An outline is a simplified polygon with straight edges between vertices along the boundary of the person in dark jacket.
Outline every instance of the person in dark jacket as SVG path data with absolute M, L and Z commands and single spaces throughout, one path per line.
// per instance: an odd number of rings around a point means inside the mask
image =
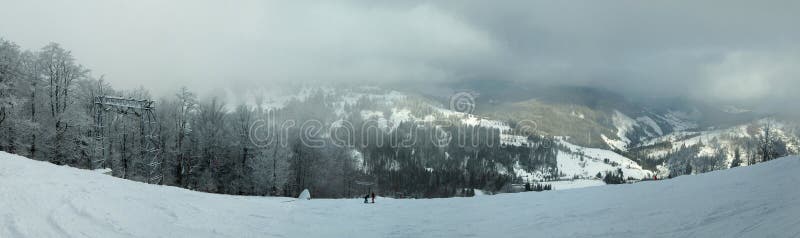
M 375 198 L 376 196 L 374 192 L 371 193 L 372 203 L 375 203 Z
M 368 203 L 369 194 L 365 195 L 364 199 L 364 203 Z

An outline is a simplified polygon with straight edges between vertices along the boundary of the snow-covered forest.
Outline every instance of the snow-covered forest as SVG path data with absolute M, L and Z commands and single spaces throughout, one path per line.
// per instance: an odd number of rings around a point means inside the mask
M 353 129 L 345 135 L 306 134 L 309 128 L 275 125 L 276 121 L 319 122 L 318 129 L 329 130 L 337 118 L 332 110 L 334 97 L 321 91 L 310 92 L 306 99 L 288 101 L 282 108 L 266 108 L 262 99 L 254 104 L 229 105 L 217 98 L 199 98 L 187 87 L 182 88 L 170 96 L 155 98 L 145 89 L 119 91 L 75 60 L 70 51 L 54 43 L 35 50 L 22 49 L 10 41 L 2 39 L 0 65 L 0 113 L 0 149 L 51 163 L 89 169 L 110 168 L 115 177 L 147 182 L 151 167 L 144 158 L 145 131 L 136 112 L 108 113 L 101 129 L 94 126 L 94 97 L 101 96 L 155 100 L 160 165 L 156 172 L 161 175 L 156 183 L 215 193 L 250 195 L 296 196 L 304 188 L 311 188 L 318 197 L 353 197 L 375 188 L 388 195 L 406 197 L 442 197 L 467 195 L 474 189 L 493 191 L 507 190 L 516 176 L 496 170 L 496 165 L 511 168 L 518 162 L 527 170 L 551 171 L 555 175 L 555 148 L 512 145 L 499 147 L 500 135 L 496 128 L 462 124 L 429 127 L 419 126 L 415 123 L 399 123 L 390 130 L 380 130 L 379 121 L 366 120 L 359 112 L 345 117 Z M 424 136 L 417 136 L 420 141 L 404 146 L 397 146 L 400 138 L 438 133 L 452 135 L 463 133 L 462 140 L 452 140 L 438 146 Z M 261 133 L 280 135 L 271 143 L 260 144 L 253 141 L 254 127 L 265 121 L 270 124 Z M 349 112 L 375 108 L 375 102 L 365 98 L 344 106 Z M 96 165 L 93 149 L 101 145 L 104 161 Z M 527 141 L 540 143 L 548 138 L 532 136 Z M 103 141 L 96 140 L 98 130 L 104 130 Z M 333 138 L 346 138 L 342 143 L 333 143 Z M 327 141 L 316 147 L 311 140 Z M 478 158 L 464 160 L 451 158 Z

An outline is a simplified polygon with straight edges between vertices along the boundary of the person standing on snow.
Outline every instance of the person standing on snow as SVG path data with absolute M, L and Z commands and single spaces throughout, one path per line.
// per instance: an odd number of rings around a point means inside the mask
M 369 194 L 365 195 L 364 199 L 364 203 L 368 203 Z
M 372 203 L 375 203 L 375 198 L 376 196 L 374 192 L 371 193 Z

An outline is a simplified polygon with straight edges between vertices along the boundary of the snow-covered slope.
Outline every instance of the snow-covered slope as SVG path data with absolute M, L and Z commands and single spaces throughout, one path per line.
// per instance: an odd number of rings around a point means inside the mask
M 360 199 L 328 200 L 324 199 L 305 201 L 287 198 L 246 197 L 206 194 L 170 187 L 149 185 L 120 179 L 94 172 L 52 165 L 0 152 L 0 237 L 291 237 L 600 237 L 794 237 L 800 235 L 800 190 L 795 189 L 800 180 L 800 159 L 794 156 L 756 165 L 661 181 L 537 193 L 510 194 L 464 198 L 409 200 L 378 199 L 376 204 L 363 204 Z
M 754 151 L 747 150 L 748 143 L 756 144 L 763 134 L 763 127 L 766 123 L 771 125 L 770 131 L 774 140 L 782 142 L 785 147 L 786 153 L 791 154 L 795 154 L 800 153 L 800 147 L 797 136 L 790 132 L 792 129 L 784 124 L 763 119 L 749 123 L 718 129 L 712 129 L 701 131 L 683 131 L 675 132 L 647 140 L 642 143 L 643 148 L 637 148 L 641 152 L 646 155 L 654 158 L 661 157 L 682 147 L 702 145 L 696 156 L 711 156 L 720 155 L 725 157 L 725 164 L 729 166 L 734 158 L 735 149 L 741 149 L 740 153 L 742 158 L 749 158 Z M 652 146 L 661 144 L 662 146 Z
M 568 151 L 559 151 L 557 158 L 557 164 L 560 173 L 565 174 L 567 178 L 577 176 L 583 178 L 594 178 L 598 172 L 604 174 L 607 172 L 622 169 L 625 178 L 631 177 L 636 179 L 640 179 L 652 177 L 655 172 L 646 170 L 634 161 L 627 158 L 612 151 L 594 148 L 588 148 L 575 145 L 561 139 L 557 142 L 568 149 Z
M 663 136 L 669 132 L 681 133 L 687 130 L 697 129 L 697 124 L 688 118 L 687 113 L 675 111 L 669 111 L 664 114 L 660 114 L 649 112 L 641 112 L 635 119 L 617 110 L 614 110 L 611 119 L 613 126 L 617 132 L 614 136 L 600 135 L 604 142 L 611 148 L 626 151 L 632 147 L 641 146 L 641 141 L 650 140 Z

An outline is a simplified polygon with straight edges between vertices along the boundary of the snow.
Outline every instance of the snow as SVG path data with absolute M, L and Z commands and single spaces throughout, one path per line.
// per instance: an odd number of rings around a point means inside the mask
M 111 170 L 113 169 L 107 168 L 100 168 L 102 169 L 97 169 L 93 170 L 94 172 L 102 174 L 111 175 L 113 171 Z
M 687 113 L 683 112 L 671 110 L 661 118 L 668 123 L 672 127 L 673 131 L 684 131 L 697 128 L 699 126 L 695 123 L 688 120 L 689 116 Z
M 557 142 L 571 151 L 559 151 L 557 158 L 557 163 L 559 172 L 566 174 L 566 177 L 570 178 L 576 175 L 585 178 L 590 178 L 595 176 L 599 172 L 603 174 L 608 171 L 615 171 L 619 168 L 622 168 L 625 178 L 632 177 L 636 179 L 640 179 L 651 176 L 654 172 L 643 169 L 638 163 L 627 158 L 612 151 L 602 149 L 581 147 L 570 143 L 560 138 Z M 617 166 L 610 165 L 612 162 L 617 164 Z M 604 162 L 607 159 L 609 163 Z
M 378 128 L 388 132 L 395 130 L 402 122 L 415 122 L 420 123 L 433 122 L 450 118 L 461 124 L 465 125 L 495 129 L 499 130 L 501 139 L 500 143 L 504 145 L 524 146 L 527 145 L 527 137 L 518 135 L 507 134 L 511 131 L 511 127 L 505 122 L 490 119 L 467 113 L 455 111 L 439 107 L 431 106 L 446 118 L 437 118 L 436 115 L 426 115 L 419 117 L 413 116 L 411 109 L 400 107 L 394 107 L 397 101 L 403 100 L 405 96 L 399 93 L 393 91 L 386 95 L 384 101 L 387 107 L 391 107 L 391 113 L 388 115 L 382 111 L 368 110 L 362 110 L 359 112 L 362 119 L 375 122 Z M 335 127 L 342 125 L 338 121 L 331 125 Z M 377 95 L 369 95 L 371 99 L 376 99 Z M 338 114 L 343 115 L 343 107 Z M 368 95 L 359 95 L 363 97 Z M 351 95 L 350 97 L 357 97 Z
M 535 181 L 541 181 L 546 176 L 543 172 L 539 170 L 527 171 L 524 169 L 522 167 L 519 163 L 519 161 L 516 161 L 512 168 L 516 176 L 526 181 L 530 180 Z
M 495 165 L 494 171 L 495 171 L 500 174 L 506 175 L 510 173 L 509 172 L 507 168 L 502 164 L 498 162 L 497 162 L 493 165 Z
M 308 189 L 304 189 L 300 194 L 298 197 L 299 200 L 309 200 L 311 199 L 311 195 L 309 190 Z
M 717 150 L 709 145 L 706 145 L 701 148 L 700 149 L 697 155 L 701 157 L 704 156 L 708 157 L 713 156 L 717 154 Z
M 261 103 L 263 110 L 284 108 L 290 102 L 294 100 L 303 102 L 316 94 L 320 93 L 328 97 L 327 99 L 331 103 L 334 114 L 341 118 L 345 117 L 349 112 L 345 111 L 347 105 L 352 106 L 357 104 L 359 100 L 364 99 L 370 100 L 384 107 L 390 108 L 399 102 L 406 100 L 408 96 L 400 92 L 392 90 L 383 90 L 376 88 L 366 86 L 346 89 L 330 87 L 310 86 L 305 86 L 297 90 L 285 89 L 263 89 L 263 88 L 246 91 L 243 96 L 229 90 L 225 92 L 229 102 L 237 102 L 243 98 L 246 105 L 253 107 L 257 106 L 256 98 L 262 97 L 265 101 Z M 239 104 L 228 104 L 234 106 Z M 230 111 L 236 108 L 229 108 Z
M 503 145 L 509 145 L 521 147 L 522 146 L 526 146 L 529 144 L 528 141 L 528 137 L 519 135 L 504 134 L 500 134 L 500 138 L 502 146 Z
M 511 129 L 506 123 L 500 121 L 492 120 L 484 118 L 469 114 L 466 115 L 469 115 L 461 119 L 461 123 L 466 125 L 497 129 L 503 132 L 507 131 Z
M 627 137 L 628 133 L 634 130 L 634 125 L 636 125 L 636 121 L 632 119 L 626 115 L 616 110 L 615 109 L 612 119 L 613 124 L 617 130 L 617 136 L 626 146 L 617 149 L 623 149 L 627 148 L 627 146 L 631 141 Z
M 404 108 L 402 109 L 393 108 L 393 111 L 389 119 L 394 125 L 398 125 L 402 122 L 417 120 L 417 119 L 412 116 L 410 110 Z
M 681 147 L 682 145 L 691 146 L 701 143 L 701 142 L 706 143 L 716 139 L 717 140 L 724 140 L 727 138 L 748 138 L 752 136 L 747 133 L 747 125 L 740 125 L 729 128 L 698 132 L 674 132 L 661 137 L 654 138 L 643 143 L 643 145 L 653 145 L 657 143 L 668 142 L 672 143 L 672 147 L 677 148 Z
M 571 115 L 581 119 L 585 119 L 585 118 L 584 114 L 580 113 L 578 113 L 573 110 L 574 111 L 571 111 L 570 115 L 571 113 Z
M 661 137 L 653 138 L 642 143 L 642 145 L 653 145 L 659 143 L 667 143 L 671 144 L 671 148 L 664 148 L 648 149 L 644 151 L 649 157 L 661 157 L 674 150 L 683 146 L 693 146 L 702 144 L 696 156 L 704 156 L 709 157 L 722 155 L 726 156 L 726 164 L 729 166 L 734 159 L 734 150 L 743 148 L 739 139 L 757 139 L 761 131 L 757 128 L 767 122 L 763 120 L 759 121 L 720 129 L 712 129 L 705 131 L 693 132 L 681 131 L 671 133 Z M 772 131 L 776 138 L 785 142 L 789 154 L 796 154 L 800 150 L 794 142 L 797 138 L 786 131 L 785 127 L 780 123 L 776 123 L 772 122 L 773 127 Z M 750 155 L 748 150 L 740 150 L 741 158 L 748 158 Z
M 601 137 L 605 143 L 614 149 L 626 150 L 627 148 L 628 143 L 625 142 L 621 140 L 617 140 L 609 138 L 604 134 L 601 134 Z
M 364 164 L 364 159 L 363 154 L 359 151 L 355 149 L 352 149 L 350 152 L 351 157 L 358 171 L 362 171 L 365 172 L 367 171 L 367 167 Z
M 644 141 L 644 142 L 640 144 L 643 146 L 648 146 L 664 142 L 669 142 L 673 143 L 674 146 L 677 141 L 682 141 L 688 138 L 695 137 L 701 134 L 700 132 L 694 132 L 678 131 L 663 136 Z M 689 145 L 688 143 L 687 146 Z
M 614 114 L 612 116 L 612 123 L 617 130 L 616 137 L 620 139 L 609 138 L 608 136 L 601 134 L 602 138 L 606 144 L 615 149 L 626 150 L 631 146 L 632 140 L 627 136 L 637 129 L 641 129 L 645 133 L 647 138 L 662 136 L 664 133 L 661 127 L 649 116 L 641 116 L 636 118 L 635 120 L 628 116 L 617 110 L 614 110 Z
M 656 174 L 658 178 L 667 178 L 670 174 L 671 170 L 666 166 L 662 165 L 657 165 L 657 174 Z
M 657 135 L 658 136 L 664 135 L 663 131 L 659 125 L 651 118 L 647 116 L 643 116 L 645 117 L 638 117 L 636 120 L 639 122 L 643 123 L 652 129 Z M 655 135 L 650 134 L 650 131 L 646 130 L 645 131 L 648 135 L 649 136 L 657 136 Z
M 380 111 L 362 110 L 361 115 L 362 119 L 367 120 L 371 120 L 377 122 L 378 127 L 386 131 L 392 131 L 396 129 L 402 122 L 409 121 L 421 121 L 421 120 L 414 118 L 411 114 L 410 110 L 404 108 L 402 109 L 393 108 L 392 112 L 388 118 Z
M 619 168 L 621 168 L 625 177 L 632 177 L 637 179 L 641 179 L 648 176 L 651 172 L 636 167 L 614 166 L 610 164 L 604 163 L 603 158 L 600 158 L 585 156 L 583 160 L 580 159 L 581 155 L 559 151 L 557 158 L 557 165 L 560 173 L 565 174 L 564 178 L 571 178 L 574 176 L 578 176 L 584 178 L 590 178 L 595 177 L 597 173 L 604 174 L 609 171 L 615 171 Z
M 363 110 L 362 109 L 361 114 L 362 119 L 367 120 L 371 119 L 382 118 L 384 117 L 384 113 L 380 111 L 373 111 L 367 110 Z
M 540 184 L 547 184 L 552 185 L 552 190 L 564 190 L 582 188 L 593 187 L 598 186 L 602 186 L 607 185 L 602 180 L 596 179 L 577 179 L 573 180 L 552 181 L 544 182 L 540 182 Z
M 303 202 L 290 198 L 252 197 L 206 194 L 172 187 L 143 184 L 83 170 L 34 161 L 0 152 L 0 237 L 16 238 L 25 237 L 354 237 L 681 237 L 795 237 L 800 235 L 800 190 L 793 189 L 800 180 L 800 157 L 783 158 L 751 166 L 672 179 L 624 185 L 604 186 L 544 192 L 476 196 L 471 198 L 425 199 L 378 199 L 375 204 L 363 205 L 363 199 L 316 199 Z
M 659 143 L 667 143 L 671 144 L 671 148 L 667 147 L 648 149 L 644 151 L 649 157 L 661 157 L 672 151 L 683 146 L 693 146 L 701 144 L 697 156 L 717 156 L 721 154 L 726 156 L 726 164 L 730 165 L 734 158 L 734 152 L 737 148 L 742 149 L 741 139 L 757 139 L 761 132 L 761 130 L 757 128 L 769 122 L 772 126 L 772 131 L 776 138 L 786 143 L 789 154 L 797 154 L 800 150 L 795 143 L 797 137 L 788 132 L 786 127 L 782 123 L 770 122 L 765 119 L 754 122 L 723 128 L 719 128 L 696 132 L 682 131 L 674 132 L 663 136 L 650 139 L 643 142 L 642 145 L 647 146 Z M 740 150 L 741 158 L 749 158 L 748 150 Z
M 447 117 L 454 117 L 459 119 L 460 123 L 466 125 L 497 129 L 504 132 L 511 130 L 510 126 L 506 123 L 501 121 L 493 120 L 472 114 L 461 112 L 451 110 L 437 107 L 438 112 Z

